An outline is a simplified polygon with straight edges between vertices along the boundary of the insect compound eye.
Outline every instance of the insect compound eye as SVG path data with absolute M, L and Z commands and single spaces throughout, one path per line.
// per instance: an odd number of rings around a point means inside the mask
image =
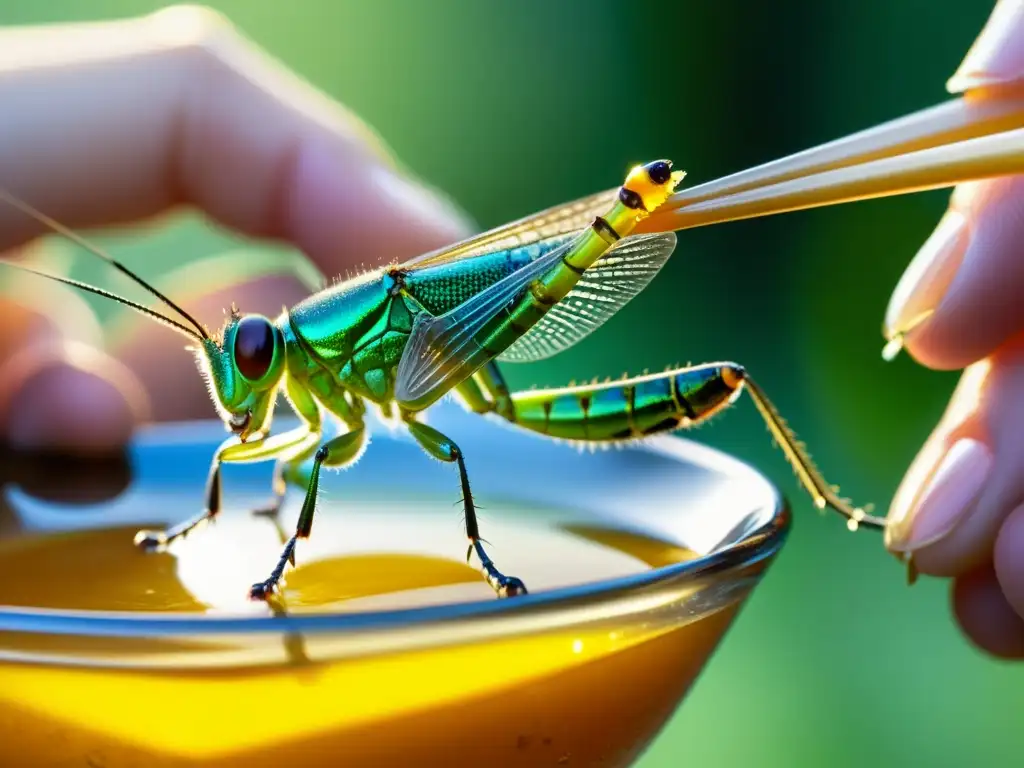
M 267 319 L 259 316 L 248 316 L 240 320 L 236 332 L 233 351 L 235 363 L 242 376 L 250 381 L 258 381 L 268 373 L 273 362 L 275 349 L 275 338 L 274 327 Z
M 671 177 L 671 163 L 664 161 L 654 161 L 648 167 L 648 174 L 653 182 L 660 185 L 668 182 Z
M 644 203 L 642 198 L 638 193 L 631 189 L 625 187 L 621 187 L 619 193 L 619 201 L 628 208 L 635 210 L 644 210 Z

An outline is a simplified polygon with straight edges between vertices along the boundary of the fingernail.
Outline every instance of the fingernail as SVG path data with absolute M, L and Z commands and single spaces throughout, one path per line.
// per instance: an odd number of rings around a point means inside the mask
M 962 438 L 951 447 L 920 490 L 913 487 L 901 488 L 889 517 L 890 523 L 886 531 L 886 547 L 897 552 L 913 552 L 944 538 L 963 518 L 984 486 L 993 463 L 992 453 L 982 442 L 968 438 Z
M 947 90 L 952 93 L 959 93 L 973 88 L 1007 84 L 1024 79 L 1024 0 L 1001 0 L 993 10 L 982 31 L 968 52 L 957 71 L 947 82 Z
M 970 240 L 966 217 L 958 211 L 951 209 L 943 217 L 934 231 L 915 256 L 899 281 L 890 299 L 884 322 L 884 330 L 887 338 L 891 339 L 916 327 L 936 308 L 948 289 L 962 261 Z

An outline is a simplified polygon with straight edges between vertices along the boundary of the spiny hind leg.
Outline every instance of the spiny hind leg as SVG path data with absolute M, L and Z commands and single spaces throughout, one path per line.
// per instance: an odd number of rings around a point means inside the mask
M 494 412 L 525 429 L 564 440 L 603 444 L 629 441 L 697 425 L 731 405 L 744 389 L 748 392 L 773 437 L 794 470 L 797 478 L 819 509 L 831 508 L 846 518 L 851 531 L 862 525 L 875 528 L 885 528 L 885 518 L 869 515 L 870 507 L 857 507 L 839 496 L 836 488 L 826 481 L 806 450 L 783 420 L 765 393 L 742 366 L 727 361 L 668 370 L 662 373 L 628 378 L 618 381 L 509 394 L 497 366 L 492 363 L 474 376 L 475 381 L 461 394 L 476 412 Z
M 319 407 L 311 395 L 289 377 L 285 383 L 285 391 L 292 408 L 302 421 L 300 426 L 284 433 L 243 443 L 232 437 L 222 443 L 218 448 L 212 460 L 207 486 L 205 507 L 202 512 L 185 521 L 164 531 L 139 531 L 136 536 L 135 543 L 146 550 L 162 549 L 175 540 L 186 536 L 199 525 L 215 518 L 219 514 L 221 502 L 221 467 L 223 463 L 249 463 L 274 458 L 287 459 L 304 453 L 314 448 L 321 440 L 321 417 Z M 280 486 L 275 484 L 274 495 L 283 498 L 283 491 L 279 492 Z
M 260 600 L 265 599 L 276 590 L 289 563 L 294 564 L 294 552 L 298 538 L 306 539 L 310 537 L 317 501 L 319 480 L 322 467 L 339 468 L 349 465 L 358 458 L 366 444 L 366 434 L 364 425 L 360 425 L 350 431 L 319 446 L 315 453 L 305 496 L 294 534 L 285 544 L 278 562 L 267 579 L 252 586 L 250 590 L 250 598 Z
M 272 498 L 264 505 L 252 509 L 253 516 L 267 519 L 275 528 L 283 545 L 289 537 L 280 521 L 280 513 L 289 487 L 307 489 L 310 479 L 310 471 L 309 464 L 319 444 L 318 440 L 310 445 L 304 445 L 299 453 L 281 457 L 276 461 L 272 480 Z
M 283 455 L 287 456 L 316 446 L 320 439 L 320 431 L 307 425 L 278 435 L 246 443 L 240 443 L 234 438 L 230 438 L 220 445 L 213 456 L 207 482 L 204 509 L 196 515 L 164 530 L 140 530 L 134 540 L 139 547 L 150 551 L 163 549 L 177 539 L 185 537 L 201 524 L 216 518 L 221 509 L 221 468 L 224 463 L 246 463 L 265 460 Z
M 432 427 L 415 421 L 407 415 L 406 422 L 411 434 L 417 442 L 429 455 L 442 462 L 458 464 L 465 516 L 465 529 L 469 544 L 467 552 L 467 562 L 475 551 L 481 563 L 481 569 L 485 579 L 499 597 L 510 597 L 528 593 L 524 583 L 518 578 L 505 575 L 498 570 L 484 548 L 479 529 L 476 512 L 463 453 L 456 443 Z
M 288 378 L 285 387 L 286 396 L 293 409 L 306 424 L 306 428 L 310 435 L 309 439 L 296 442 L 289 447 L 282 449 L 277 455 L 272 482 L 272 498 L 267 504 L 252 511 L 254 515 L 268 518 L 277 529 L 283 544 L 287 537 L 280 523 L 279 514 L 289 485 L 305 488 L 309 481 L 308 469 L 306 463 L 316 450 L 321 440 L 322 418 L 320 407 L 311 393 L 300 385 L 292 378 Z M 339 408 L 337 412 L 343 418 L 349 414 L 348 410 Z

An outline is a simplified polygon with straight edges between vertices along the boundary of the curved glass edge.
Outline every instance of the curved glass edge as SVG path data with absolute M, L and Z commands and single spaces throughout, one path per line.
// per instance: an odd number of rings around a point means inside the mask
M 456 628 L 458 642 L 520 632 L 534 632 L 599 620 L 610 620 L 652 611 L 678 603 L 682 594 L 692 595 L 719 580 L 730 582 L 738 600 L 750 589 L 784 543 L 791 524 L 789 508 L 778 489 L 752 467 L 715 449 L 675 436 L 665 436 L 641 445 L 639 449 L 671 456 L 681 461 L 697 462 L 730 476 L 742 475 L 755 481 L 773 502 L 767 516 L 748 515 L 723 537 L 721 548 L 698 558 L 624 577 L 526 595 L 510 600 L 496 600 L 360 613 L 254 617 L 154 615 L 0 607 L 0 633 L 130 639 L 187 638 L 216 646 L 237 644 L 238 636 L 264 637 L 268 642 L 283 636 L 343 635 L 359 641 L 349 651 L 408 648 L 450 641 Z M 139 440 L 167 439 L 169 432 L 196 424 L 152 429 Z M 19 652 L 0 651 L 0 658 L 18 661 Z M 736 600 L 725 600 L 720 608 Z

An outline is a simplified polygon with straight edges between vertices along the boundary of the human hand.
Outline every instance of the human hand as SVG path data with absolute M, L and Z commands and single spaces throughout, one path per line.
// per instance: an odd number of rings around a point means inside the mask
M 0 185 L 67 226 L 122 225 L 152 217 L 182 205 L 194 206 L 221 224 L 252 237 L 286 242 L 300 249 L 328 276 L 356 266 L 407 258 L 468 236 L 471 224 L 452 205 L 399 169 L 377 137 L 353 115 L 266 57 L 210 10 L 182 5 L 136 20 L 0 30 Z M 0 298 L 0 432 L 15 447 L 92 454 L 119 449 L 139 421 L 212 417 L 209 395 L 179 337 L 154 323 L 136 322 L 130 335 L 105 348 L 93 316 L 72 291 L 33 276 L 12 275 L 9 269 L 4 279 L 16 287 Z M 218 320 L 233 301 L 246 311 L 275 315 L 310 292 L 295 275 L 283 272 L 173 298 L 201 319 Z M 0 251 L 16 248 L 45 232 L 42 226 L 12 207 L 0 203 Z
M 916 360 L 935 369 L 966 369 L 945 413 L 909 469 L 891 507 L 886 544 L 894 552 L 911 552 L 918 572 L 952 579 L 953 610 L 963 630 L 978 646 L 999 657 L 1024 658 L 1024 396 L 1024 177 L 1014 176 L 961 185 L 954 190 L 948 212 L 908 268 L 894 292 L 886 316 L 887 334 L 906 332 L 905 347 Z M 949 86 L 956 91 L 998 85 L 1024 86 L 1024 0 L 1001 0 Z

